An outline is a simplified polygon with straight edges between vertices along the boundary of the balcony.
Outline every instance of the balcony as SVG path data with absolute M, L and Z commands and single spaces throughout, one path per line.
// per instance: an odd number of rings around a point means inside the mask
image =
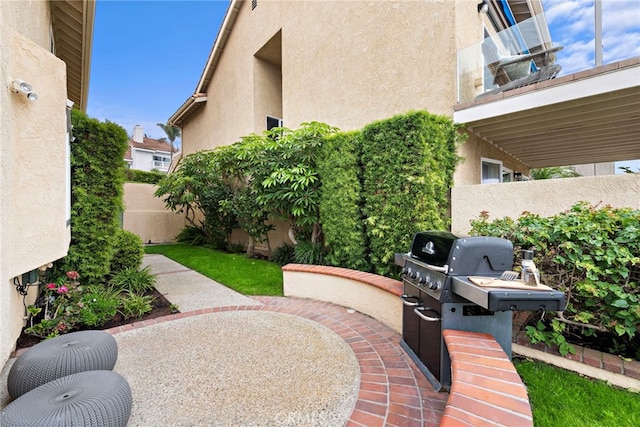
M 468 131 L 496 146 L 532 168 L 640 159 L 640 47 L 634 37 L 640 30 L 640 23 L 631 18 L 640 12 L 640 5 L 636 2 L 616 2 L 615 9 L 610 3 L 602 2 L 602 14 L 597 10 L 599 2 L 564 2 L 542 14 L 535 15 L 458 52 L 458 103 L 454 109 L 454 121 L 467 124 Z M 529 77 L 546 68 L 555 67 L 539 79 Z M 523 2 L 510 1 L 513 8 Z M 620 5 L 628 5 L 629 10 L 621 10 Z
M 151 170 L 156 170 L 162 172 L 167 172 L 171 163 L 172 162 L 159 161 L 154 160 L 152 163 Z

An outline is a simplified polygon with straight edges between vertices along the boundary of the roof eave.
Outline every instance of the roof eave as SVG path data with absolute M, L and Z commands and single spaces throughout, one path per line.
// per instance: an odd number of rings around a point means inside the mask
M 168 120 L 169 124 L 177 127 L 181 127 L 183 122 L 186 118 L 192 114 L 202 105 L 208 100 L 207 96 L 203 93 L 195 93 L 186 100 L 180 107 Z
M 50 1 L 52 18 L 52 29 L 55 45 L 55 54 L 67 65 L 67 96 L 77 107 L 85 112 L 88 100 L 89 84 L 95 11 L 95 0 L 58 0 Z
M 195 93 L 188 98 L 168 120 L 171 125 L 181 127 L 183 120 L 189 116 L 206 101 L 206 93 L 210 82 L 223 50 L 239 12 L 242 0 L 231 0 L 219 31 L 217 35 L 201 76 L 196 87 Z

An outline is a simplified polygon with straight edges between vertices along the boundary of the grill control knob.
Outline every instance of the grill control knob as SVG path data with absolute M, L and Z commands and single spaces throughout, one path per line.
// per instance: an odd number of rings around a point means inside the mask
M 438 282 L 433 281 L 429 283 L 429 289 L 434 290 L 438 290 L 440 288 L 439 284 L 440 286 L 439 282 Z
M 423 276 L 421 276 L 418 278 L 418 282 L 421 284 L 426 284 L 427 282 L 427 277 Z
M 415 271 L 410 271 L 409 273 L 409 277 L 413 279 L 416 279 L 414 278 L 418 277 L 418 273 Z
M 401 274 L 406 274 L 411 270 L 408 267 L 403 267 Z

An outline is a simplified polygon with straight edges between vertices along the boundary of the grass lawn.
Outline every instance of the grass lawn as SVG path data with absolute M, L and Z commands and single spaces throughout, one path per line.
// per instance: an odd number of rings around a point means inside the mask
M 248 258 L 241 254 L 232 254 L 214 250 L 199 246 L 192 246 L 180 244 L 162 245 L 146 246 L 144 251 L 148 254 L 161 254 L 214 280 L 236 291 L 246 295 L 258 295 L 283 296 L 283 281 L 281 267 L 273 262 Z
M 634 427 L 640 425 L 640 394 L 614 388 L 601 381 L 590 380 L 574 373 L 539 362 L 527 361 L 514 361 L 516 368 L 527 387 L 532 407 L 534 423 L 535 427 L 564 427 L 589 426 Z

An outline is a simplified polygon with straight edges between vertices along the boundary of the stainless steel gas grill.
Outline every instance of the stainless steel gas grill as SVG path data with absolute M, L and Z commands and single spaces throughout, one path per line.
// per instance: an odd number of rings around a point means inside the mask
M 395 263 L 401 267 L 404 290 L 402 297 L 403 305 L 402 346 L 437 390 L 450 387 L 451 381 L 451 363 L 442 336 L 443 329 L 451 329 L 491 334 L 511 358 L 512 320 L 512 310 L 538 310 L 561 311 L 565 306 L 565 295 L 561 292 L 534 286 L 506 287 L 510 284 L 499 279 L 503 272 L 513 268 L 513 246 L 509 240 L 491 237 L 460 237 L 447 232 L 435 231 L 415 233 L 410 253 L 395 255 Z

